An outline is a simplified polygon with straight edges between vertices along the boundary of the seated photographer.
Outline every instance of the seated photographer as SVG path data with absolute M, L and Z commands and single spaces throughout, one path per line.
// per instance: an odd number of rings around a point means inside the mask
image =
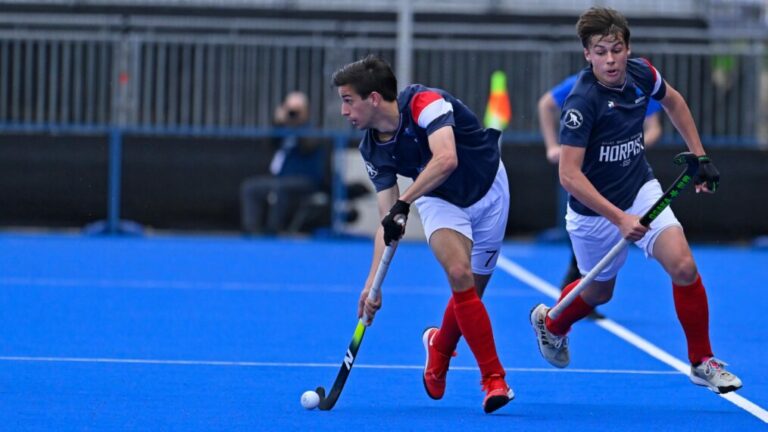
M 241 211 L 241 228 L 247 234 L 277 234 L 285 231 L 291 224 L 291 220 L 301 203 L 317 191 L 329 188 L 329 166 L 328 146 L 318 139 L 298 136 L 300 131 L 310 129 L 309 118 L 309 103 L 306 95 L 301 92 L 291 92 L 276 110 L 274 117 L 274 125 L 282 134 L 274 140 L 277 148 L 269 167 L 271 175 L 257 175 L 244 180 L 240 189 Z

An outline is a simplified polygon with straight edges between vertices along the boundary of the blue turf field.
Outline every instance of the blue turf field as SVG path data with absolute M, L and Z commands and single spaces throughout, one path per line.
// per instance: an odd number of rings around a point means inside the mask
M 346 388 L 333 412 L 305 411 L 299 404 L 299 394 L 318 385 L 331 386 L 354 329 L 356 300 L 370 264 L 370 242 L 357 240 L 335 241 L 183 237 L 140 238 L 22 235 L 0 235 L 0 325 L 0 430 L 196 430 L 434 430 L 438 431 L 533 430 L 768 430 L 768 379 L 760 368 L 766 365 L 768 298 L 761 283 L 768 278 L 768 249 L 693 246 L 709 294 L 713 348 L 746 383 L 736 398 L 725 399 L 693 384 L 673 366 L 686 355 L 683 335 L 675 317 L 670 285 L 658 265 L 634 250 L 621 274 L 613 302 L 601 308 L 611 319 L 598 325 L 588 320 L 576 325 L 571 337 L 572 365 L 564 371 L 552 369 L 539 355 L 526 317 L 533 304 L 552 301 L 545 295 L 562 277 L 568 260 L 566 245 L 507 244 L 485 299 L 494 327 L 498 349 L 517 399 L 493 415 L 482 414 L 479 375 L 467 346 L 461 342 L 443 401 L 433 401 L 424 394 L 420 376 L 424 356 L 419 335 L 427 324 L 438 324 L 450 290 L 425 243 L 404 243 L 397 252 L 384 285 L 384 307 L 367 333 Z M 629 341 L 636 336 L 649 344 L 642 350 Z

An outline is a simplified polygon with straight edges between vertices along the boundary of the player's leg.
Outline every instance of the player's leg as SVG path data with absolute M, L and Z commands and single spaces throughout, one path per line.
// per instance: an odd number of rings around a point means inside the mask
M 491 412 L 507 403 L 514 396 L 504 380 L 505 372 L 497 355 L 493 333 L 489 316 L 476 291 L 470 263 L 470 254 L 472 243 L 466 236 L 449 229 L 441 229 L 432 234 L 430 245 L 436 257 L 446 272 L 453 294 L 455 318 L 461 332 L 474 355 L 481 372 L 483 385 L 487 393 L 483 404 L 486 412 Z
M 508 212 L 508 181 L 503 165 L 500 165 L 495 182 L 484 198 L 468 208 L 459 208 L 437 198 L 423 197 L 416 201 L 427 238 L 431 241 L 433 233 L 443 228 L 460 233 L 464 242 L 470 241 L 473 279 L 478 298 L 482 296 L 495 268 L 506 227 Z M 445 374 L 448 369 L 449 361 L 462 335 L 454 310 L 456 302 L 455 296 L 451 296 L 445 309 L 440 329 L 433 327 L 426 329 L 422 337 L 427 354 L 427 365 L 425 369 L 425 387 L 429 396 L 438 399 L 443 395 L 445 387 Z
M 575 253 L 574 254 L 571 248 L 571 255 L 568 268 L 565 276 L 560 285 L 561 292 L 565 291 L 568 286 L 574 287 L 573 282 L 578 283 L 578 279 L 582 276 L 580 271 L 579 271 Z M 594 308 L 587 318 L 595 320 L 604 319 L 606 315 L 604 315 Z M 569 245 L 570 247 L 570 240 Z
M 542 304 L 533 307 L 529 318 L 537 339 L 538 348 L 543 357 L 552 365 L 563 369 L 570 363 L 567 334 L 574 323 L 590 315 L 596 306 L 607 302 L 612 297 L 616 276 L 628 257 L 626 248 L 618 255 L 597 276 L 555 320 L 546 316 L 550 308 Z M 603 217 L 578 215 L 569 208 L 566 220 L 566 225 L 581 273 L 585 274 L 601 260 L 621 238 L 620 233 L 616 227 Z M 566 286 L 561 294 L 559 302 L 578 284 L 579 278 Z
M 461 337 L 461 331 L 455 318 L 454 309 L 455 302 L 453 296 L 451 296 L 444 311 L 442 321 L 440 327 L 428 327 L 423 334 L 424 344 L 428 344 L 434 348 L 439 356 L 445 358 L 445 369 L 447 370 L 449 359 L 456 356 L 456 348 Z M 481 299 L 492 275 L 493 274 L 474 274 L 476 292 Z M 429 395 L 438 400 L 442 396 L 442 392 L 433 392 Z M 440 397 L 436 397 L 439 393 Z
M 709 317 L 706 293 L 699 277 L 697 268 L 681 225 L 675 216 L 671 208 L 667 208 L 655 219 L 650 229 L 643 238 L 635 243 L 643 250 L 647 257 L 654 257 L 672 279 L 675 308 L 687 338 L 689 358 L 692 364 L 700 362 L 702 358 L 712 356 L 709 335 Z M 638 194 L 639 199 L 645 196 L 646 201 L 651 202 L 661 196 L 662 192 L 658 181 L 643 186 Z
M 714 357 L 709 334 L 709 312 L 706 291 L 683 231 L 679 224 L 671 224 L 661 231 L 650 246 L 653 254 L 672 279 L 673 295 L 676 313 L 685 333 L 688 349 L 688 357 L 691 364 L 691 380 L 696 384 L 705 386 L 718 393 L 726 393 L 741 388 L 742 381 L 724 368 L 725 364 Z
M 541 303 L 532 309 L 529 318 L 537 339 L 539 351 L 546 360 L 555 367 L 564 368 L 570 364 L 570 354 L 568 344 L 568 334 L 573 324 L 584 318 L 593 315 L 595 306 L 605 303 L 611 298 L 615 283 L 615 277 L 606 281 L 594 280 L 564 309 L 557 318 L 551 319 L 548 315 L 550 308 Z M 556 304 L 560 302 L 570 291 L 578 285 L 580 278 L 566 286 Z
M 672 226 L 660 233 L 653 247 L 653 255 L 659 262 L 672 279 L 674 303 L 677 314 L 685 333 L 688 344 L 688 352 L 691 363 L 699 363 L 702 358 L 713 356 L 709 336 L 709 317 L 707 297 L 690 250 L 680 226 Z
M 571 256 L 566 274 L 560 285 L 561 291 L 567 294 L 574 286 L 574 280 L 577 284 L 582 275 L 580 271 L 579 271 L 575 253 L 573 252 L 571 247 Z M 596 320 L 605 318 L 605 316 L 594 308 L 587 317 Z M 570 289 L 566 290 L 570 285 Z M 570 248 L 570 241 L 569 246 Z
M 425 348 L 426 358 L 423 380 L 425 389 L 429 397 L 435 399 L 441 399 L 445 393 L 446 376 L 451 358 L 462 334 L 454 313 L 455 299 L 451 295 L 444 310 L 442 322 L 440 327 L 427 327 L 421 336 Z M 422 223 L 427 240 L 431 243 L 432 236 L 438 230 L 450 227 L 471 234 L 471 222 L 468 215 L 461 209 L 441 199 L 432 197 L 421 197 L 415 201 Z
M 583 318 L 591 316 L 596 306 L 607 303 L 612 297 L 615 285 L 616 278 L 615 276 L 607 280 L 594 280 L 581 293 L 572 304 L 565 308 L 561 314 L 556 319 L 546 318 L 546 327 L 555 334 L 564 335 L 569 332 L 572 325 Z M 566 297 L 568 293 L 578 285 L 581 279 L 577 279 L 566 286 L 562 291 L 556 304 Z
M 642 239 L 636 242 L 646 255 L 655 258 L 670 276 L 672 280 L 675 309 L 687 339 L 689 359 L 692 365 L 690 378 L 696 384 L 705 386 L 718 393 L 724 393 L 738 389 L 742 386 L 740 379 L 724 369 L 724 363 L 713 357 L 709 336 L 709 317 L 707 295 L 682 227 L 676 218 L 671 208 L 666 208 L 653 222 L 651 228 Z M 643 207 L 648 208 L 664 193 L 656 180 L 645 184 L 640 190 L 636 203 L 644 201 Z
M 454 312 L 455 301 L 453 296 L 451 296 L 444 311 L 440 327 L 427 327 L 421 336 L 427 355 L 427 369 L 429 369 L 429 377 L 425 379 L 425 387 L 429 396 L 434 399 L 441 399 L 445 390 L 445 377 L 448 370 L 451 357 L 456 357 L 456 349 L 461 336 L 461 331 Z M 477 294 L 481 299 L 491 275 L 482 275 L 474 274 Z
M 463 234 L 468 238 L 472 238 L 471 266 L 475 288 L 479 296 L 483 294 L 489 282 L 499 257 L 506 229 L 509 210 L 509 183 L 504 165 L 500 163 L 495 180 L 491 188 L 483 198 L 465 210 L 471 218 L 471 235 Z M 489 320 L 487 332 L 490 338 L 488 344 L 490 354 L 491 348 L 501 373 L 483 371 L 483 387 L 486 393 L 483 405 L 486 412 L 491 412 L 505 405 L 513 398 L 514 394 L 505 381 L 504 374 L 495 351 L 495 344 Z M 454 307 L 463 334 L 466 330 L 458 311 L 460 304 Z M 473 348 L 473 352 L 480 363 L 484 361 Z M 465 336 L 472 349 L 469 336 Z M 483 313 L 487 316 L 487 312 L 483 309 Z
M 563 279 L 560 286 L 562 292 L 567 286 L 575 280 L 579 279 L 581 276 L 576 259 L 575 252 L 574 254 L 572 250 L 568 268 L 566 274 Z

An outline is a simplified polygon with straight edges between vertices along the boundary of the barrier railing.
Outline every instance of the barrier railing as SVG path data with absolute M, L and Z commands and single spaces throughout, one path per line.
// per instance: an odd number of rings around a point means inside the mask
M 212 34 L 183 33 L 183 26 L 169 34 L 150 30 L 121 33 L 109 26 L 104 30 L 0 30 L 0 123 L 106 124 L 212 128 L 269 128 L 274 108 L 289 91 L 300 90 L 309 95 L 310 117 L 319 128 L 335 130 L 346 126 L 338 111 L 338 97 L 329 83 L 331 73 L 342 65 L 374 51 L 397 65 L 394 24 L 382 22 L 383 36 L 365 34 L 365 29 L 341 22 L 312 22 L 320 29 L 318 35 L 281 36 L 261 33 L 277 31 L 270 26 L 256 35 L 232 21 L 238 32 Z M 539 96 L 565 77 L 584 67 L 584 58 L 570 33 L 566 44 L 560 34 L 549 40 L 534 31 L 536 26 L 451 24 L 452 36 L 439 35 L 438 23 L 424 23 L 414 35 L 412 81 L 449 90 L 481 116 L 487 101 L 490 76 L 496 70 L 505 70 L 514 114 L 508 129 L 525 135 L 538 132 L 536 106 Z M 704 139 L 721 144 L 751 146 L 768 141 L 768 129 L 761 119 L 768 109 L 761 95 L 766 84 L 764 60 L 765 42 L 761 39 L 731 40 L 715 37 L 698 29 L 643 29 L 633 32 L 633 53 L 651 59 L 667 80 L 687 98 Z M 674 31 L 687 42 L 652 39 Z M 664 124 L 665 142 L 677 139 L 669 122 Z M 483 32 L 481 39 L 467 31 Z
M 335 234 L 342 234 L 344 225 L 346 193 L 343 171 L 348 143 L 358 136 L 349 131 L 291 130 L 279 128 L 204 128 L 182 127 L 128 126 L 123 127 L 92 124 L 71 125 L 49 124 L 0 124 L 0 133 L 45 133 L 106 136 L 108 141 L 107 176 L 105 180 L 107 184 L 107 206 L 105 219 L 92 222 L 84 227 L 84 232 L 90 234 L 140 234 L 142 230 L 142 221 L 123 220 L 121 213 L 123 153 L 123 140 L 125 135 L 155 137 L 182 137 L 186 136 L 220 138 L 278 138 L 290 135 L 301 137 L 326 139 L 331 141 L 331 204 L 330 208 L 331 232 Z

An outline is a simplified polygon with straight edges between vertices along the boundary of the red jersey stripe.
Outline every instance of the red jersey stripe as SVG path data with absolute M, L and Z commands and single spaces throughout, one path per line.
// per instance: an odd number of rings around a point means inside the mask
M 411 103 L 411 108 L 413 120 L 418 123 L 418 119 L 422 112 L 428 105 L 437 100 L 443 99 L 439 93 L 431 91 L 423 91 L 425 92 L 420 92 L 413 96 Z

